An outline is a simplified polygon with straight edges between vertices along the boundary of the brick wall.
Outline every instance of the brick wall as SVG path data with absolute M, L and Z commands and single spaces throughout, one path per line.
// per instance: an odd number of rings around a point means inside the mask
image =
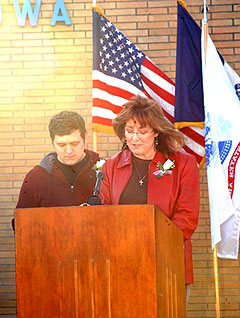
M 28 20 L 25 27 L 18 26 L 12 0 L 1 1 L 2 19 L 0 28 L 0 190 L 0 317 L 11 318 L 16 316 L 14 238 L 10 223 L 22 181 L 26 173 L 48 152 L 52 150 L 47 129 L 49 118 L 59 110 L 75 110 L 80 112 L 87 122 L 88 136 L 88 148 L 92 149 L 91 113 L 92 32 L 91 2 L 86 0 L 64 0 L 72 25 L 68 26 L 59 21 L 55 26 L 50 26 L 55 0 L 42 0 L 38 23 L 37 27 L 31 27 Z M 174 80 L 175 76 L 177 10 L 176 1 L 170 0 L 128 1 L 123 0 L 115 1 L 96 1 L 109 19 L 134 43 L 141 49 L 169 76 Z M 201 193 L 200 220 L 198 228 L 193 237 L 193 250 L 195 283 L 192 288 L 187 317 L 215 317 L 215 301 L 213 267 L 213 260 L 211 248 L 209 225 L 209 212 L 206 171 L 204 166 L 200 171 Z M 208 0 L 209 10 L 208 16 L 209 31 L 216 46 L 227 62 L 240 74 L 240 6 L 238 0 Z M 221 317 L 240 317 L 240 271 L 239 260 L 219 260 L 219 280 L 221 311 Z M 100 134 L 98 138 L 98 151 L 102 156 L 107 158 L 119 150 L 119 144 L 115 136 Z M 185 2 L 196 22 L 200 24 L 202 17 L 203 0 L 189 0 Z

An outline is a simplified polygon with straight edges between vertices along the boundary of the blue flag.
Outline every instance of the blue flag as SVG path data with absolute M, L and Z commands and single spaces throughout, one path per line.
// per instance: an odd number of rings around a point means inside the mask
M 201 29 L 188 12 L 186 7 L 183 1 L 178 1 L 177 43 L 176 73 L 175 94 L 175 127 L 181 129 L 179 128 L 190 126 L 204 127 L 203 89 L 202 86 L 202 73 L 201 50 Z
M 184 1 L 178 0 L 178 19 L 177 42 L 176 74 L 175 95 L 174 122 L 175 127 L 179 129 L 182 133 L 186 133 L 187 130 L 191 128 L 191 134 L 188 136 L 195 136 L 190 139 L 194 140 L 194 145 L 191 141 L 191 149 L 194 149 L 195 154 L 198 154 L 199 167 L 204 163 L 205 146 L 204 133 L 204 123 L 205 119 L 203 97 L 202 63 L 201 48 L 201 29 L 191 16 L 188 11 Z M 217 52 L 237 96 L 240 97 L 240 90 L 239 77 L 223 58 L 219 52 Z

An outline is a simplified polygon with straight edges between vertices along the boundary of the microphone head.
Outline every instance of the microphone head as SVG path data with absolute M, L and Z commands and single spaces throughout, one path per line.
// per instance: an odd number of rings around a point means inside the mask
M 97 170 L 99 171 L 96 171 L 96 179 L 97 177 L 96 183 L 94 189 L 93 195 L 98 195 L 100 190 L 100 185 L 104 177 L 104 175 L 102 171 L 101 170 Z
M 96 175 L 97 179 L 101 179 L 101 181 L 104 177 L 104 173 L 100 170 L 98 170 L 97 172 L 96 170 Z

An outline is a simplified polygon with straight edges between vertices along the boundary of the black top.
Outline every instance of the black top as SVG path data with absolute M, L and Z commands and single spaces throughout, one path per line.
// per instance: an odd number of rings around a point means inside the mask
M 75 179 L 78 174 L 83 167 L 88 164 L 89 159 L 89 155 L 87 153 L 85 156 L 81 161 L 74 165 L 67 165 L 60 162 L 57 157 L 57 154 L 55 154 L 54 163 L 64 174 L 68 181 L 70 185 L 73 185 Z
M 119 205 L 120 204 L 146 204 L 147 202 L 148 186 L 148 175 L 149 165 L 152 160 L 146 160 L 140 159 L 132 155 L 132 160 L 133 168 L 131 176 L 129 180 L 120 197 Z M 141 182 L 140 180 L 142 180 L 142 185 L 140 184 Z

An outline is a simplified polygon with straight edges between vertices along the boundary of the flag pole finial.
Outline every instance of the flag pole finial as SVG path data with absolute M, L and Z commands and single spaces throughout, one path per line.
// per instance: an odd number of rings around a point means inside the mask
M 207 24 L 207 15 L 208 7 L 206 1 L 207 0 L 204 0 L 204 5 L 203 14 L 204 12 L 203 23 L 206 24 Z

